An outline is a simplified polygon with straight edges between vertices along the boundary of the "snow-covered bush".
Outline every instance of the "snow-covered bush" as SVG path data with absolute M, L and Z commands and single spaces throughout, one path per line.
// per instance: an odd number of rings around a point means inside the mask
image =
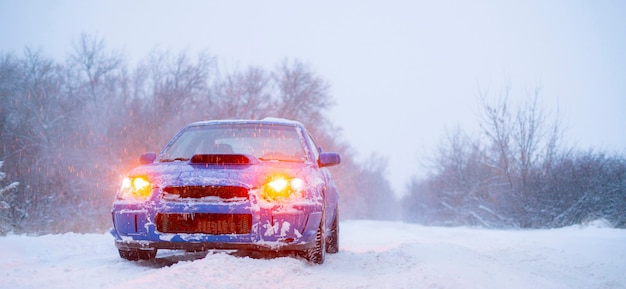
M 9 195 L 8 197 L 8 192 L 17 189 L 19 182 L 13 182 L 5 186 L 1 185 L 6 177 L 6 173 L 0 171 L 0 235 L 4 235 L 11 230 L 11 224 L 10 220 L 8 216 L 11 206 L 8 201 Z M 0 161 L 0 169 L 2 169 L 3 161 Z
M 550 121 L 535 98 L 512 114 L 505 97 L 494 106 L 483 101 L 483 119 L 481 123 L 482 133 L 477 137 L 471 136 L 459 128 L 448 135 L 433 154 L 431 175 L 422 180 L 414 180 L 409 186 L 410 194 L 403 200 L 404 220 L 432 225 L 539 228 L 568 226 L 587 223 L 591 220 L 603 219 L 618 228 L 626 228 L 626 158 L 622 155 L 612 155 L 600 152 L 580 152 L 561 146 L 559 121 Z

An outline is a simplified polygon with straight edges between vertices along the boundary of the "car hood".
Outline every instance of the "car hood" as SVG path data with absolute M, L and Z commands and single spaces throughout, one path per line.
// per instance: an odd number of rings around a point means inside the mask
M 266 183 L 273 176 L 280 175 L 290 178 L 296 177 L 301 178 L 308 183 L 316 183 L 314 178 L 315 174 L 310 173 L 314 164 L 306 163 L 302 163 L 270 161 L 268 162 L 259 162 L 252 164 L 228 164 L 224 165 L 214 164 L 194 164 L 187 162 L 177 162 L 155 163 L 141 166 L 136 168 L 129 173 L 129 177 L 143 176 L 147 177 L 152 184 L 162 188 L 170 186 L 209 186 L 213 185 L 230 186 L 238 186 L 250 189 L 259 187 Z

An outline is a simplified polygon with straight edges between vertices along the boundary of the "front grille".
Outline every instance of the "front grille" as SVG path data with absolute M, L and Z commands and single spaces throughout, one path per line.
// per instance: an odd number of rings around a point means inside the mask
M 164 192 L 163 197 L 164 199 L 173 200 L 180 198 L 187 199 L 198 199 L 210 197 L 216 197 L 225 201 L 232 201 L 244 199 L 248 199 L 249 195 L 247 189 L 243 187 L 233 186 L 182 186 L 178 187 L 167 187 L 163 189 Z
M 249 214 L 222 214 L 200 213 L 191 213 L 175 214 L 172 213 L 168 214 L 157 214 L 156 219 L 157 231 L 164 233 L 201 233 L 214 235 L 231 234 L 249 234 L 251 230 L 252 216 Z

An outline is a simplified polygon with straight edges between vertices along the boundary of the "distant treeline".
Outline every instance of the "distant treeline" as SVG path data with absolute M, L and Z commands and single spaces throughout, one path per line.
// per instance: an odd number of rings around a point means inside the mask
M 189 122 L 212 119 L 261 118 L 269 116 L 298 120 L 307 127 L 326 151 L 338 151 L 342 156 L 342 165 L 331 168 L 340 192 L 341 218 L 399 219 L 430 225 L 536 228 L 565 226 L 603 218 L 620 227 L 626 227 L 626 162 L 623 156 L 590 151 L 581 153 L 561 144 L 563 132 L 558 121 L 542 110 L 538 90 L 527 96 L 525 102 L 511 110 L 508 90 L 502 91 L 494 102 L 481 93 L 481 134 L 471 137 L 461 129 L 450 132 L 429 160 L 429 176 L 409 182 L 407 197 L 397 200 L 385 175 L 387 166 L 385 157 L 375 154 L 363 162 L 357 162 L 353 148 L 342 139 L 340 128 L 331 123 L 327 115 L 334 102 L 327 83 L 307 66 L 296 60 L 285 60 L 272 70 L 256 67 L 222 73 L 214 57 L 204 53 L 192 56 L 185 52 L 154 51 L 134 67 L 130 67 L 121 53 L 107 49 L 104 40 L 84 35 L 72 45 L 72 53 L 62 61 L 46 58 L 42 52 L 26 49 L 22 55 L 7 53 L 0 55 L 0 200 L 0 235 L 11 233 L 103 232 L 111 226 L 110 207 L 123 175 L 138 163 L 139 154 L 148 151 L 159 151 L 176 132 Z
M 355 163 L 352 148 L 341 140 L 340 129 L 332 124 L 326 114 L 335 101 L 329 93 L 329 84 L 300 62 L 286 60 L 270 71 L 255 66 L 223 74 L 217 66 L 216 58 L 204 53 L 192 57 L 185 52 L 175 53 L 155 50 L 135 67 L 131 68 L 120 53 L 107 49 L 104 40 L 84 35 L 72 45 L 73 52 L 63 62 L 48 58 L 40 51 L 27 50 L 20 56 L 10 53 L 0 55 L 0 161 L 4 162 L 0 176 L 0 235 L 8 233 L 45 233 L 106 231 L 111 225 L 110 210 L 114 195 L 124 174 L 138 163 L 139 154 L 148 151 L 159 151 L 172 136 L 188 122 L 213 119 L 257 119 L 271 116 L 297 120 L 305 124 L 325 151 L 336 151 L 342 154 L 342 164 L 332 170 L 341 194 L 341 213 L 343 218 L 391 218 L 399 216 L 398 210 L 380 209 L 384 206 L 397 207 L 397 201 L 383 173 L 385 166 Z
M 522 103 L 511 108 L 510 89 L 506 88 L 491 101 L 486 93 L 479 93 L 480 115 L 480 133 L 476 136 L 470 136 L 459 128 L 448 134 L 430 161 L 431 168 L 429 176 L 421 180 L 415 179 L 409 185 L 410 194 L 402 201 L 405 220 L 434 225 L 533 228 L 560 227 L 604 219 L 621 228 L 626 227 L 626 160 L 623 156 L 591 151 L 581 152 L 563 145 L 563 132 L 558 116 L 552 116 L 540 106 L 540 88 L 524 96 Z

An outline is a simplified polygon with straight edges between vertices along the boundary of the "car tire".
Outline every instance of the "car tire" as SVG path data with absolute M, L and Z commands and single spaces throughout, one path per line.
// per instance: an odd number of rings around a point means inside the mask
M 323 264 L 325 260 L 326 244 L 324 235 L 324 231 L 321 223 L 316 235 L 316 240 L 314 248 L 308 249 L 303 251 L 303 256 L 309 263 L 316 264 Z
M 338 210 L 335 211 L 335 216 L 333 220 L 333 223 L 330 230 L 330 234 L 328 237 L 326 245 L 326 252 L 330 254 L 334 254 L 338 252 L 339 250 L 339 223 Z
M 128 250 L 119 249 L 119 254 L 121 258 L 131 261 L 146 260 L 150 260 L 155 258 L 156 256 L 157 250 L 155 249 L 146 250 L 134 249 L 126 249 Z

